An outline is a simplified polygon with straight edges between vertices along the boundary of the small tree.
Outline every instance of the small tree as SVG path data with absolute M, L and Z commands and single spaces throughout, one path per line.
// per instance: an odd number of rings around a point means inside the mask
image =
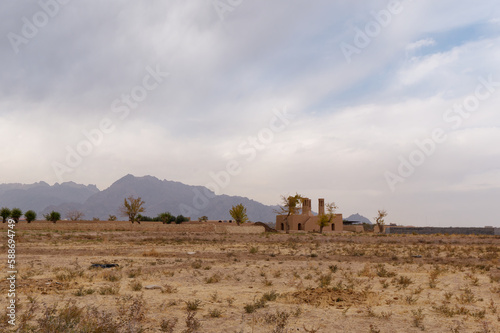
M 25 215 L 24 213 L 26 219 L 28 223 L 30 223 L 35 220 L 36 220 L 37 214 L 33 210 L 29 210 L 25 212 Z
M 114 215 L 109 215 L 108 217 L 108 221 L 116 221 L 117 217 Z
M 169 224 L 177 219 L 172 215 L 172 214 L 168 212 L 164 212 L 164 213 L 159 214 L 157 218 L 158 218 L 159 222 L 160 221 L 164 224 Z
M 189 221 L 189 218 L 185 217 L 182 215 L 178 215 L 175 220 L 175 223 L 178 224 L 183 223 L 181 222 Z
M 385 218 L 388 214 L 386 210 L 378 210 L 378 215 L 379 216 L 375 217 L 375 221 L 378 227 L 380 233 L 381 231 L 381 234 L 384 230 L 385 222 Z
M 22 209 L 17 208 L 13 208 L 11 212 L 11 216 L 13 220 L 17 223 L 19 222 L 19 219 L 23 214 L 21 210 Z
M 2 218 L 2 222 L 5 223 L 6 223 L 6 221 L 11 215 L 11 210 L 5 207 L 2 207 L 0 211 L 0 215 Z
M 120 208 L 120 212 L 123 216 L 127 216 L 132 224 L 136 221 L 140 225 L 140 221 L 138 217 L 138 214 L 145 211 L 145 209 L 143 206 L 146 202 L 142 201 L 141 197 L 135 198 L 132 196 L 128 196 L 130 197 L 124 199 L 124 204 Z
M 332 202 L 326 204 L 326 209 L 327 213 L 319 216 L 318 223 L 320 230 L 319 232 L 322 233 L 324 227 L 329 226 L 332 222 L 336 215 L 335 211 L 339 208 Z
M 71 210 L 73 211 L 69 211 L 66 215 L 66 219 L 67 218 L 71 221 L 77 221 L 81 219 L 84 215 L 84 213 L 80 211 L 76 210 Z
M 208 217 L 207 216 L 203 216 L 198 218 L 199 222 L 204 222 L 208 221 Z
M 301 205 L 303 197 L 300 194 L 296 193 L 296 195 L 287 197 L 282 195 L 281 198 L 282 203 L 276 211 L 279 215 L 285 215 L 284 221 L 285 223 L 285 229 L 287 234 L 289 233 L 290 227 L 288 219 L 291 215 L 295 215 L 302 209 Z
M 233 206 L 229 212 L 232 217 L 238 225 L 239 225 L 248 221 L 249 220 L 246 212 L 246 208 L 240 203 L 239 205 Z
M 61 216 L 59 212 L 53 211 L 52 211 L 49 213 L 44 215 L 45 219 L 48 221 L 53 221 L 51 222 L 55 223 L 60 220 Z

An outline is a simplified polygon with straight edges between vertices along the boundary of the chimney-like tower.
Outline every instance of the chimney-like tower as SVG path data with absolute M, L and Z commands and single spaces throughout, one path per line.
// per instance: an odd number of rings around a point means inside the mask
M 304 198 L 302 201 L 302 215 L 310 215 L 311 211 L 311 200 L 308 198 Z
M 325 211 L 324 202 L 324 198 L 320 198 L 318 201 L 318 214 L 320 215 L 324 215 Z

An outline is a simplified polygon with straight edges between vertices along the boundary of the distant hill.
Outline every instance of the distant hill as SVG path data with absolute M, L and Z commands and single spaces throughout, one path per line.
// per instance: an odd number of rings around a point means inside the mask
M 52 186 L 44 182 L 39 182 L 32 184 L 0 184 L 0 206 L 12 208 L 16 207 L 21 209 L 23 212 L 29 209 L 36 211 L 38 213 L 44 210 L 47 206 L 65 203 L 77 205 L 82 204 L 90 197 L 94 194 L 100 191 L 95 185 L 82 185 L 71 182 L 67 182 L 60 184 L 57 183 Z
M 154 217 L 163 212 L 167 211 L 175 215 L 182 214 L 195 220 L 204 215 L 211 219 L 231 219 L 229 212 L 232 206 L 241 203 L 247 208 L 247 213 L 251 221 L 274 222 L 276 206 L 268 206 L 245 197 L 222 195 L 216 195 L 205 187 L 188 185 L 178 182 L 159 179 L 151 176 L 137 177 L 130 175 L 126 175 L 112 184 L 109 188 L 100 191 L 93 185 L 88 186 L 71 183 L 56 184 L 52 186 L 45 183 L 38 183 L 30 185 L 12 184 L 0 185 L 0 206 L 13 207 L 18 207 L 23 210 L 32 209 L 41 215 L 54 210 L 59 211 L 63 217 L 68 211 L 79 210 L 85 214 L 84 219 L 91 219 L 95 217 L 106 220 L 110 214 L 119 216 L 119 208 L 123 203 L 123 199 L 131 195 L 136 197 L 140 196 L 145 202 L 145 212 L 141 214 Z M 2 198 L 2 188 L 8 189 Z M 10 191 L 18 191 L 22 188 L 22 195 Z
M 369 219 L 357 213 L 355 214 L 353 214 L 346 218 L 345 219 L 345 220 L 353 222 L 358 222 L 362 223 L 373 224 Z

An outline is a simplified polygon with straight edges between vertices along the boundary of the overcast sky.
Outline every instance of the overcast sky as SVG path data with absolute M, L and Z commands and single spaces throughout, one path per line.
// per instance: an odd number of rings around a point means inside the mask
M 471 1 L 444 0 L 400 1 L 199 0 L 153 1 L 42 0 L 38 1 L 2 1 L 0 5 L 0 159 L 0 183 L 66 182 L 95 184 L 102 190 L 126 174 L 148 175 L 193 185 L 206 185 L 220 194 L 245 196 L 269 205 L 279 203 L 280 195 L 299 193 L 312 199 L 314 211 L 319 197 L 336 203 L 344 217 L 357 212 L 373 220 L 378 208 L 388 210 L 387 222 L 409 225 L 468 226 L 500 225 L 499 211 L 500 187 L 500 6 L 497 0 Z

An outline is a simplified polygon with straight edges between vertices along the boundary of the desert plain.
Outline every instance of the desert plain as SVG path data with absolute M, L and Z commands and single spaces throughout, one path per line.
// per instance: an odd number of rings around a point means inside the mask
M 419 235 L 379 235 L 371 233 L 267 233 L 249 234 L 211 233 L 194 227 L 188 232 L 178 226 L 146 221 L 139 225 L 121 221 L 60 221 L 56 223 L 36 221 L 30 224 L 22 221 L 15 226 L 17 283 L 16 326 L 9 325 L 6 310 L 8 303 L 7 267 L 0 285 L 2 300 L 0 332 L 253 332 L 364 332 L 368 333 L 403 332 L 500 332 L 500 236 Z M 7 262 L 7 224 L 2 224 L 2 258 Z M 93 264 L 113 266 L 104 269 Z

